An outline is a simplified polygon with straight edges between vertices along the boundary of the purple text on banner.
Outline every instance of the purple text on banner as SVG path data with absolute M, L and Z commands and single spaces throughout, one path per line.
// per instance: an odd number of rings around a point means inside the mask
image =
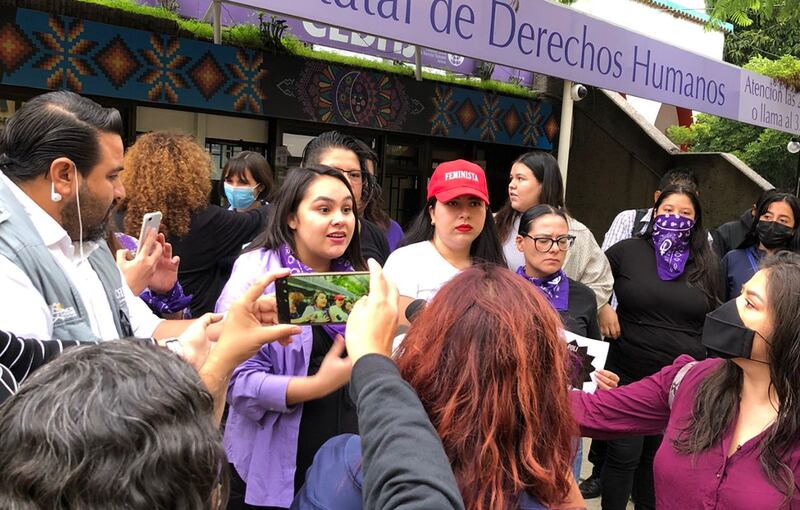
M 393 41 L 334 27 L 328 27 L 323 24 L 286 17 L 289 32 L 301 41 L 389 59 L 413 63 L 415 59 L 415 45 Z M 422 47 L 422 64 L 429 67 L 446 70 L 470 76 L 476 74 L 479 61 L 453 54 Z M 248 24 L 257 24 L 259 11 L 253 8 L 227 4 L 223 4 L 221 21 L 225 25 Z M 491 79 L 503 82 L 514 82 L 531 88 L 533 81 L 533 73 L 496 65 Z M 180 15 L 190 18 L 202 18 L 211 3 L 210 0 L 195 1 L 191 0 L 178 0 Z M 159 6 L 158 0 L 144 0 L 145 4 Z
M 511 0 L 361 0 L 236 0 L 256 8 L 348 29 L 507 66 L 571 80 L 669 104 L 792 133 L 800 134 L 800 94 L 765 77 L 744 71 L 737 67 L 690 52 L 546 0 L 526 0 L 512 4 Z

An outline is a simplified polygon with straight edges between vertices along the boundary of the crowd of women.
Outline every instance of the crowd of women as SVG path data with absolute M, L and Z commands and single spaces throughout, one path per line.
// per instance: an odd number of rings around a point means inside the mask
M 794 195 L 767 190 L 756 202 L 745 239 L 726 254 L 715 251 L 715 237 L 706 230 L 698 185 L 686 171 L 671 172 L 660 184 L 652 209 L 630 221 L 630 232 L 603 251 L 588 228 L 568 213 L 558 163 L 545 151 L 522 154 L 509 169 L 508 201 L 492 213 L 484 169 L 463 159 L 439 164 L 428 182 L 426 205 L 405 232 L 384 211 L 375 172 L 378 157 L 365 143 L 337 132 L 324 133 L 308 144 L 301 167 L 291 170 L 276 189 L 267 162 L 257 153 L 242 152 L 226 164 L 221 190 L 230 209 L 208 204 L 210 156 L 189 136 L 159 131 L 141 136 L 126 153 L 123 178 L 128 194 L 118 210 L 118 226 L 108 237 L 119 248 L 117 261 L 131 289 L 162 317 L 232 311 L 247 293 L 274 293 L 264 274 L 365 271 L 367 258 L 384 265 L 372 275 L 397 292 L 399 321 L 409 327 L 392 356 L 400 374 L 416 394 L 442 444 L 465 509 L 580 508 L 586 506 L 573 471 L 580 436 L 602 439 L 592 449 L 603 509 L 624 509 L 632 495 L 637 508 L 793 508 L 800 505 L 797 477 L 800 473 L 800 254 L 800 204 Z M 365 505 L 369 467 L 363 463 L 360 412 L 350 384 L 353 366 L 344 342 L 373 318 L 360 314 L 343 297 L 322 295 L 292 311 L 299 322 L 309 314 L 351 313 L 349 324 L 294 327 L 287 339 L 262 345 L 231 371 L 222 439 L 226 465 L 214 468 L 230 474 L 229 490 L 208 499 L 210 508 L 227 498 L 227 509 L 359 509 Z M 607 367 L 594 375 L 601 390 L 591 394 L 569 388 L 572 364 L 562 330 L 610 343 Z M 148 235 L 139 248 L 134 237 L 144 212 L 162 211 L 161 233 Z M 427 467 L 419 465 L 419 476 L 409 472 L 405 487 L 410 498 L 416 485 L 425 485 Z M 31 391 L 12 397 L 1 413 L 13 415 Z M 409 320 L 405 310 L 420 299 L 427 303 Z M 422 455 L 412 447 L 404 456 Z

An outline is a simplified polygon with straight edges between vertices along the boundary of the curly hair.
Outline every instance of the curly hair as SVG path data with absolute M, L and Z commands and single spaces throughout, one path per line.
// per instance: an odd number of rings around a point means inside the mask
M 192 214 L 209 206 L 208 197 L 211 191 L 211 157 L 190 135 L 176 132 L 157 131 L 142 135 L 126 153 L 124 163 L 125 170 L 121 175 L 127 196 L 122 206 L 126 209 L 124 228 L 129 235 L 138 235 L 142 216 L 147 212 L 161 211 L 163 215 L 161 230 L 165 235 L 185 236 L 188 232 Z

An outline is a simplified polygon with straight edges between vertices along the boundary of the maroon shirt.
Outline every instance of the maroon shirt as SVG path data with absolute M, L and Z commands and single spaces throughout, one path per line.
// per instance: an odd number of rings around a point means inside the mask
M 652 376 L 611 391 L 601 391 L 591 394 L 575 391 L 571 392 L 572 408 L 584 436 L 607 439 L 632 435 L 646 435 L 665 434 L 654 461 L 654 473 L 656 505 L 659 510 L 684 510 L 703 509 L 738 510 L 800 508 L 800 488 L 796 486 L 790 506 L 781 506 L 784 496 L 768 479 L 759 462 L 759 455 L 764 432 L 748 441 L 729 457 L 725 454 L 730 448 L 736 420 L 732 420 L 721 441 L 708 450 L 694 456 L 678 454 L 672 444 L 691 416 L 694 398 L 699 386 L 723 361 L 718 359 L 711 359 L 699 362 L 689 369 L 681 383 L 670 408 L 668 401 L 670 387 L 679 369 L 693 360 L 689 355 L 682 355 L 673 363 Z M 794 473 L 796 481 L 800 482 L 800 448 L 794 447 L 784 461 Z

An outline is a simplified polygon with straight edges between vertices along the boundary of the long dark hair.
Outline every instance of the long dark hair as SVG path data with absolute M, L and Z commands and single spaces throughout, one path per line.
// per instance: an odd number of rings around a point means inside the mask
M 774 424 L 768 428 L 761 446 L 759 461 L 770 482 L 785 495 L 784 504 L 791 500 L 795 487 L 795 478 L 792 470 L 785 462 L 785 458 L 800 439 L 800 316 L 797 312 L 800 306 L 800 255 L 787 251 L 781 251 L 762 260 L 761 269 L 768 273 L 767 292 L 772 321 L 774 328 L 769 343 L 769 360 L 771 383 L 779 400 L 778 415 Z M 743 379 L 742 368 L 727 359 L 721 366 L 706 378 L 700 386 L 695 397 L 691 419 L 672 446 L 678 453 L 695 454 L 707 450 L 719 442 L 738 412 Z
M 304 149 L 302 159 L 302 165 L 305 167 L 313 165 L 319 165 L 325 155 L 329 150 L 336 149 L 340 149 L 352 151 L 358 158 L 358 152 L 359 146 L 353 137 L 338 131 L 329 131 L 320 134 L 309 142 Z
M 471 243 L 470 253 L 473 263 L 484 262 L 506 266 L 506 261 L 491 211 L 486 207 L 486 217 L 483 229 L 476 239 Z M 434 236 L 435 228 L 431 221 L 429 210 L 437 204 L 436 198 L 431 198 L 423 209 L 416 217 L 398 246 L 401 247 L 420 242 L 431 241 Z
M 229 159 L 223 170 L 219 186 L 219 191 L 221 196 L 225 196 L 224 191 L 224 184 L 227 179 L 234 176 L 241 180 L 245 179 L 245 170 L 249 169 L 255 181 L 253 184 L 263 186 L 259 192 L 257 200 L 264 202 L 270 200 L 274 185 L 273 172 L 271 167 L 263 155 L 253 151 L 242 151 Z
M 387 232 L 390 226 L 390 217 L 384 208 L 383 193 L 376 175 L 369 173 L 367 166 L 367 162 L 371 161 L 377 173 L 379 163 L 377 153 L 363 141 L 355 137 L 354 140 L 359 149 L 356 153 L 360 161 L 362 171 L 365 176 L 364 185 L 362 189 L 362 203 L 364 204 L 363 217 L 375 224 L 385 232 Z
M 794 194 L 782 192 L 774 189 L 763 192 L 756 206 L 756 211 L 750 228 L 744 240 L 739 246 L 739 248 L 747 248 L 753 246 L 758 246 L 759 242 L 757 231 L 757 227 L 760 217 L 767 213 L 770 205 L 775 202 L 782 201 L 787 203 L 791 209 L 795 218 L 794 235 L 786 248 L 795 252 L 800 252 L 800 201 Z
M 667 197 L 675 194 L 687 196 L 692 203 L 695 211 L 695 218 L 690 241 L 691 253 L 690 258 L 694 263 L 687 275 L 689 284 L 701 290 L 706 298 L 708 310 L 713 310 L 721 303 L 722 287 L 721 269 L 718 258 L 711 248 L 708 239 L 708 232 L 703 225 L 703 217 L 701 203 L 694 187 L 682 184 L 668 186 L 662 191 L 653 208 L 653 216 Z M 650 222 L 646 230 L 640 237 L 647 240 L 651 240 L 653 235 L 654 220 Z
M 557 160 L 549 152 L 539 151 L 531 151 L 520 156 L 511 165 L 521 163 L 529 169 L 541 186 L 541 191 L 539 203 L 550 205 L 556 208 L 564 208 L 564 191 L 563 182 Z M 515 211 L 512 207 L 509 199 L 497 214 L 495 219 L 499 236 L 502 243 L 511 233 L 512 225 L 522 212 Z
M 28 181 L 48 174 L 53 160 L 64 156 L 73 161 L 82 176 L 86 178 L 102 157 L 98 134 L 111 133 L 123 137 L 123 126 L 120 114 L 116 109 L 102 107 L 94 101 L 69 91 L 54 91 L 34 97 L 9 119 L 4 129 L 0 131 L 0 169 L 14 182 Z
M 518 235 L 523 236 L 529 233 L 531 224 L 541 217 L 550 214 L 556 215 L 562 218 L 569 224 L 569 221 L 567 215 L 563 209 L 546 204 L 539 204 L 529 209 L 522 214 L 518 230 Z
M 331 177 L 344 184 L 353 197 L 353 192 L 346 177 L 340 172 L 330 167 L 319 165 L 291 169 L 276 194 L 270 208 L 265 230 L 254 239 L 246 251 L 251 251 L 260 249 L 276 250 L 286 243 L 296 254 L 296 245 L 294 239 L 294 234 L 288 225 L 290 215 L 297 212 L 298 207 L 312 182 L 321 176 Z M 354 198 L 353 211 L 355 219 L 355 229 L 350 243 L 342 256 L 351 262 L 354 268 L 358 270 L 367 269 L 361 254 L 360 237 L 358 229 L 358 214 Z

